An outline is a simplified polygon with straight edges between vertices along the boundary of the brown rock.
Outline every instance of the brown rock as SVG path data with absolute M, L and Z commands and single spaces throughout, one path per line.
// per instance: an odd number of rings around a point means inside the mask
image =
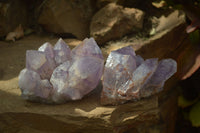
M 136 29 L 141 29 L 143 25 L 144 12 L 143 12 L 140 10 L 132 8 L 124 8 L 121 6 L 117 5 L 114 3 L 110 3 L 95 14 L 92 19 L 90 27 L 90 35 L 94 37 L 97 42 L 101 44 L 113 39 L 117 39 L 130 32 Z
M 152 23 L 152 29 L 150 34 L 153 35 L 157 33 L 161 32 L 165 30 L 170 29 L 178 24 L 183 22 L 184 19 L 185 21 L 185 14 L 183 12 L 176 10 L 173 11 L 167 15 L 162 15 L 159 17 L 153 17 L 152 21 L 151 19 Z
M 8 41 L 15 41 L 15 39 L 18 39 L 23 37 L 24 35 L 24 31 L 22 26 L 20 25 L 17 27 L 16 28 L 13 32 L 9 32 L 7 35 L 5 40 Z
M 119 0 L 97 0 L 96 5 L 97 3 L 97 8 L 99 9 L 105 6 L 110 3 L 115 3 Z
M 5 36 L 10 32 L 14 30 L 15 28 L 21 24 L 23 25 L 23 26 L 27 24 L 27 9 L 26 4 L 22 1 L 24 0 L 18 0 L 16 1 L 12 1 L 1 3 L 0 1 L 0 36 Z
M 39 17 L 38 22 L 40 24 L 44 27 L 44 29 L 50 32 L 56 33 L 58 34 L 69 33 L 75 36 L 79 39 L 84 39 L 84 38 L 89 36 L 89 23 L 95 9 L 93 6 L 92 0 L 83 0 L 85 1 L 79 0 L 75 0 L 77 1 L 71 0 L 59 0 L 61 1 L 54 0 L 45 1 L 43 5 L 42 11 Z
M 6 81 L 1 81 L 0 96 L 2 100 L 0 102 L 0 131 L 2 132 L 15 133 L 13 132 L 28 133 L 44 133 L 48 132 L 53 133 L 91 133 L 95 132 L 100 133 L 109 133 L 113 132 L 120 133 L 131 132 L 146 133 L 144 132 L 154 133 L 155 131 L 159 133 L 165 133 L 166 129 L 170 131 L 166 133 L 172 133 L 173 125 L 171 121 L 166 121 L 169 119 L 175 121 L 174 115 L 176 111 L 176 93 L 171 93 L 166 96 L 162 103 L 158 103 L 158 96 L 156 96 L 136 102 L 128 103 L 123 105 L 117 106 L 101 106 L 99 102 L 99 97 L 101 89 L 101 85 L 92 93 L 87 97 L 80 101 L 71 102 L 61 105 L 46 105 L 28 102 L 21 99 L 20 94 L 19 88 L 17 87 L 17 83 L 18 79 L 16 78 L 6 83 Z M 162 110 L 169 110 L 169 106 L 171 112 L 164 112 L 164 117 L 161 117 L 160 114 Z M 15 84 L 10 89 L 6 90 L 5 88 L 9 86 L 9 83 Z M 165 115 L 169 115 L 168 117 L 164 119 Z M 166 123 L 169 126 L 165 127 Z

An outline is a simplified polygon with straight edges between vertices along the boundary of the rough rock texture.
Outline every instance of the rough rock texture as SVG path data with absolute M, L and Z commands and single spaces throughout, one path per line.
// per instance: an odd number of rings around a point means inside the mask
M 173 11 L 172 9 L 171 13 L 170 13 L 167 15 L 162 15 L 158 17 L 155 17 L 155 16 L 151 19 L 152 25 L 152 29 L 150 33 L 152 35 L 156 34 L 157 33 L 161 32 L 168 29 L 172 27 L 178 23 L 179 23 L 183 20 L 185 20 L 185 15 L 182 11 L 176 10 Z
M 174 58 L 177 62 L 178 70 L 175 76 L 166 82 L 164 90 L 159 94 L 137 102 L 132 102 L 117 106 L 100 106 L 100 91 L 101 85 L 91 94 L 79 101 L 69 102 L 65 104 L 52 106 L 24 101 L 20 96 L 21 92 L 18 86 L 18 75 L 20 70 L 24 68 L 25 51 L 28 49 L 36 49 L 40 46 L 38 45 L 48 41 L 54 45 L 58 39 L 46 38 L 41 38 L 41 36 L 31 36 L 18 41 L 14 43 L 9 43 L 1 42 L 0 55 L 0 98 L 1 96 L 0 105 L 0 132 L 7 133 L 66 133 L 91 133 L 97 132 L 112 133 L 110 132 L 120 133 L 173 133 L 175 124 L 177 107 L 176 103 L 177 101 L 176 88 L 174 88 L 175 83 L 182 78 L 191 74 L 194 70 L 200 66 L 200 52 L 199 45 L 192 45 L 189 40 L 188 36 L 184 31 L 186 27 L 185 23 L 181 22 L 166 30 L 144 42 L 139 43 L 132 43 L 133 46 L 137 53 L 146 59 L 158 57 L 159 59 L 168 58 Z
M 47 31 L 59 34 L 65 33 L 69 33 L 75 36 L 79 39 L 83 39 L 89 36 L 89 24 L 95 8 L 93 5 L 93 1 L 91 0 L 83 0 L 85 1 L 79 0 L 75 0 L 77 1 L 71 0 L 62 0 L 58 1 L 54 0 L 50 0 L 44 2 L 40 16 L 39 15 L 38 23 L 42 25 Z
M 10 32 L 14 30 L 20 24 L 24 25 L 27 24 L 27 16 L 26 5 L 22 0 L 18 0 L 16 1 L 12 1 L 0 2 L 0 36 L 5 36 Z
M 155 94 L 163 90 L 164 85 L 165 81 L 171 77 L 177 70 L 177 66 L 176 62 L 172 59 L 164 59 L 159 62 L 157 58 L 146 59 L 145 61 L 140 57 L 136 56 L 134 50 L 129 46 L 128 46 L 111 52 L 108 57 L 106 61 L 106 64 L 104 69 L 103 80 L 102 85 L 103 83 L 103 89 L 101 95 L 101 104 L 106 105 L 110 104 L 115 105 L 124 103 L 128 101 L 129 100 L 136 101 L 142 99 L 140 98 L 145 98 Z
M 90 35 L 93 36 L 98 43 L 101 44 L 113 39 L 117 39 L 130 32 L 137 29 L 141 29 L 143 26 L 143 24 L 144 12 L 138 9 L 130 8 L 124 8 L 121 6 L 117 5 L 114 3 L 110 3 L 100 10 L 93 16 L 90 26 Z
M 22 92 L 22 97 L 27 100 L 34 101 L 49 103 L 62 103 L 66 101 L 73 100 L 78 100 L 96 88 L 101 78 L 103 71 L 104 63 L 104 59 L 101 51 L 94 39 L 90 38 L 91 39 L 86 39 L 80 44 L 71 51 L 68 45 L 61 39 L 58 40 L 54 47 L 54 49 L 50 43 L 44 43 L 38 50 L 27 50 L 26 55 L 26 68 L 21 71 L 19 75 L 19 86 Z
M 115 3 L 119 0 L 97 0 L 96 4 L 98 9 L 100 9 L 110 3 Z
M 73 133 L 103 133 L 101 132 L 109 133 L 116 132 L 114 133 L 136 132 L 143 133 L 147 132 L 152 133 L 165 133 L 165 131 L 169 130 L 168 133 L 170 133 L 172 126 L 170 121 L 166 122 L 164 118 L 160 116 L 160 112 L 164 110 L 170 106 L 171 112 L 164 112 L 168 119 L 173 120 L 175 116 L 176 111 L 171 109 L 174 109 L 174 105 L 176 98 L 176 94 L 169 94 L 166 100 L 165 98 L 164 101 L 165 105 L 159 106 L 158 100 L 157 96 L 152 98 L 133 103 L 128 103 L 123 105 L 117 106 L 112 106 L 102 107 L 99 103 L 99 95 L 100 91 L 96 90 L 97 91 L 80 101 L 72 102 L 62 105 L 57 105 L 51 106 L 31 103 L 23 101 L 20 97 L 15 94 L 10 94 L 1 90 L 0 97 L 6 100 L 0 101 L 0 105 L 5 108 L 0 108 L 0 131 L 12 133 L 16 132 L 25 133 L 27 132 L 32 133 L 66 133 L 64 132 Z M 97 88 L 100 89 L 101 85 Z M 166 125 L 167 122 L 170 125 Z

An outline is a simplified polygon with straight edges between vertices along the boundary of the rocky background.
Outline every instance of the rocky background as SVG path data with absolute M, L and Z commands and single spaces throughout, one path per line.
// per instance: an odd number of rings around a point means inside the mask
M 47 32 L 53 35 L 57 35 L 66 38 L 76 38 L 81 40 L 85 38 L 90 36 L 94 37 L 97 41 L 99 45 L 102 45 L 109 41 L 119 39 L 125 36 L 130 34 L 136 36 L 140 33 L 144 39 L 154 34 L 173 25 L 176 20 L 170 21 L 168 25 L 163 23 L 166 16 L 170 16 L 170 14 L 174 11 L 171 9 L 165 10 L 157 8 L 152 5 L 152 1 L 141 2 L 138 0 L 95 0 L 61 0 L 57 1 L 53 0 L 32 0 L 28 1 L 24 0 L 5 0 L 0 3 L 0 36 L 2 40 L 11 32 L 16 31 L 16 28 L 20 25 L 22 26 L 25 36 L 31 32 L 41 33 L 42 32 Z M 171 16 L 174 20 L 176 16 Z
M 191 41 L 190 35 L 186 33 L 186 28 L 189 23 L 184 11 L 176 10 L 163 1 L 155 3 L 150 0 L 143 1 L 139 0 L 27 0 L 0 0 L 0 99 L 0 132 L 5 133 L 82 133 L 104 132 L 125 133 L 171 133 L 175 132 L 179 133 L 196 132 L 200 131 L 199 128 L 192 127 L 190 122 L 184 122 L 183 117 L 180 113 L 178 106 L 178 97 L 181 91 L 180 87 L 188 85 L 188 84 L 183 84 L 182 80 L 188 79 L 199 67 L 200 63 L 200 48 L 198 39 Z M 29 49 L 36 49 L 45 42 L 55 43 L 61 37 L 72 47 L 76 46 L 82 40 L 87 37 L 94 37 L 100 47 L 101 47 L 105 60 L 111 51 L 126 46 L 131 45 L 138 54 L 145 58 L 149 58 L 156 57 L 160 59 L 167 58 L 172 58 L 176 60 L 178 65 L 178 72 L 171 78 L 167 82 L 163 92 L 146 99 L 117 106 L 104 106 L 100 105 L 100 99 L 101 83 L 94 91 L 81 101 L 68 102 L 62 105 L 46 105 L 24 101 L 20 96 L 21 93 L 18 87 L 18 75 L 20 71 L 25 65 L 25 52 Z M 190 80 L 189 85 L 193 80 Z

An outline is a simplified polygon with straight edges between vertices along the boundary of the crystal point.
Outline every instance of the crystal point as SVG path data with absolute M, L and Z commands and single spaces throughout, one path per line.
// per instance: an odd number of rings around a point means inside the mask
M 74 48 L 72 51 L 72 56 L 92 56 L 94 57 L 103 59 L 103 57 L 102 53 L 95 40 L 94 39 L 94 38 L 89 38 L 84 39 L 82 43 Z
M 45 43 L 41 46 L 38 48 L 38 51 L 44 52 L 45 53 L 47 57 L 54 58 L 54 54 L 53 47 L 50 43 L 47 42 Z
M 57 65 L 61 64 L 66 61 L 70 59 L 71 57 L 70 53 L 71 55 L 71 50 L 67 44 L 60 38 L 57 42 L 54 47 L 55 60 Z

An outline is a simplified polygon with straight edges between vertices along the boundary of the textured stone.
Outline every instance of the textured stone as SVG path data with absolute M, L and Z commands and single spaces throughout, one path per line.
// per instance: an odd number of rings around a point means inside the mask
M 69 100 L 77 100 L 81 98 L 86 95 L 94 89 L 95 89 L 99 82 L 103 72 L 104 61 L 103 56 L 100 49 L 94 39 L 90 38 L 91 39 L 86 39 L 79 45 L 72 50 L 72 53 L 68 45 L 60 38 L 54 47 L 54 49 L 50 43 L 46 43 L 41 46 L 38 51 L 34 50 L 28 50 L 26 54 L 26 69 L 22 70 L 19 76 L 19 86 L 22 91 L 22 96 L 26 99 L 34 101 L 38 101 L 48 103 L 62 103 Z
M 177 68 L 176 63 L 173 59 L 167 59 L 161 60 L 158 64 L 158 60 L 157 58 L 147 59 L 144 61 L 141 56 L 136 56 L 134 51 L 133 50 L 130 46 L 114 51 L 111 52 L 107 59 L 103 76 L 103 88 L 101 96 L 101 103 L 105 105 L 106 104 L 118 104 L 126 102 L 129 100 L 138 100 L 142 98 L 148 97 L 157 93 L 163 90 L 164 85 L 165 81 L 171 77 L 176 71 Z
M 138 9 L 130 8 L 124 8 L 121 6 L 117 5 L 114 3 L 110 3 L 100 10 L 93 16 L 90 27 L 90 35 L 94 37 L 96 41 L 100 44 L 102 44 L 110 40 L 116 39 L 120 38 L 126 34 L 132 32 L 133 30 L 140 29 L 144 26 L 143 25 L 144 12 Z
M 76 1 L 72 0 L 60 0 L 59 2 L 56 0 L 48 0 L 43 3 L 42 6 L 41 14 L 39 15 L 38 22 L 46 31 L 52 32 L 58 34 L 70 34 L 76 37 L 81 40 L 89 36 L 89 24 L 95 10 L 95 6 L 93 6 L 94 1 L 92 0 L 83 0 L 85 1 L 79 0 Z
M 14 40 L 19 39 L 23 37 L 24 37 L 24 30 L 22 26 L 21 27 L 21 23 L 19 26 L 14 29 L 14 31 L 8 33 L 6 36 L 5 40 L 8 41 L 16 41 Z
M 176 10 L 172 10 L 171 13 L 170 13 L 166 15 L 162 15 L 158 17 L 154 16 L 151 20 L 152 25 L 152 29 L 150 33 L 152 35 L 154 35 L 155 34 L 171 28 L 173 26 L 178 25 L 184 21 L 185 21 L 185 15 L 182 11 Z
M 115 3 L 119 0 L 97 0 L 96 5 L 98 9 L 100 9 L 110 3 Z
M 22 0 L 17 0 L 19 1 L 1 1 L 0 4 L 0 36 L 5 36 L 10 32 L 14 30 L 15 28 L 21 24 L 22 26 L 27 25 L 28 21 L 27 23 L 28 18 L 27 7 L 26 3 Z

